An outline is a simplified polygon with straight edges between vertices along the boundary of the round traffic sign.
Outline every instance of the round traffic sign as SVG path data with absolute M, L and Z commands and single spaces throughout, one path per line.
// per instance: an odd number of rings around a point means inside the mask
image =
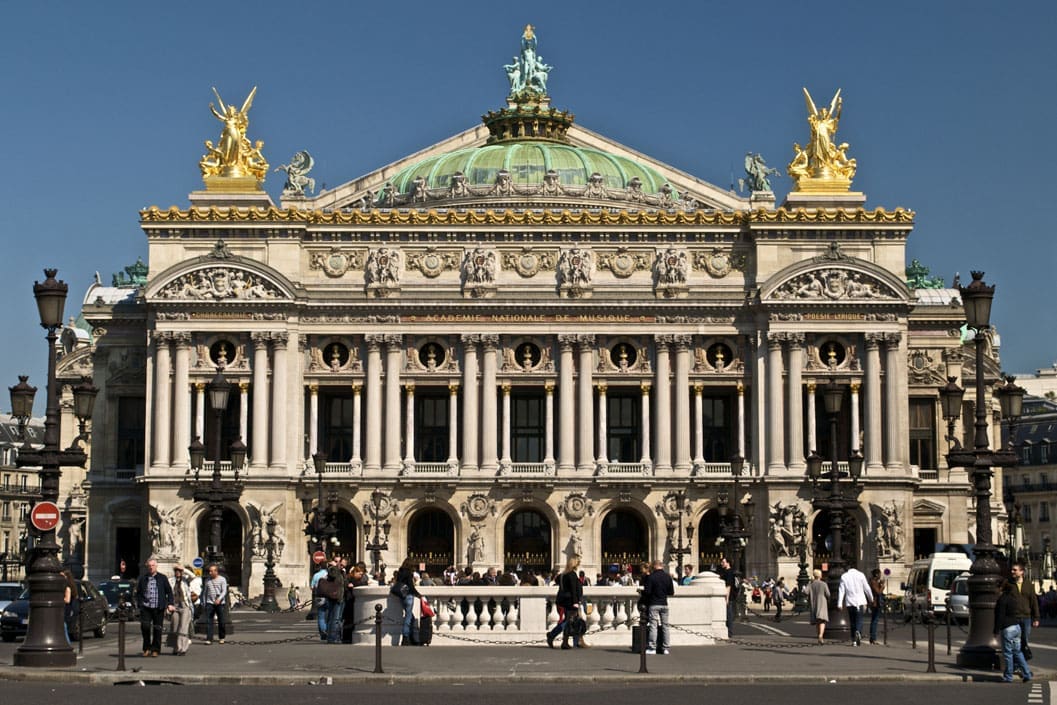
M 200 557 L 195 557 L 192 561 L 192 568 L 200 569 L 204 567 L 204 560 Z
M 60 511 L 58 506 L 53 502 L 47 501 L 43 501 L 36 504 L 31 511 L 30 517 L 32 525 L 39 531 L 49 531 L 54 529 L 58 525 L 60 517 Z
M 315 563 L 322 563 L 326 561 L 326 554 L 322 551 L 315 551 L 313 554 L 313 559 Z

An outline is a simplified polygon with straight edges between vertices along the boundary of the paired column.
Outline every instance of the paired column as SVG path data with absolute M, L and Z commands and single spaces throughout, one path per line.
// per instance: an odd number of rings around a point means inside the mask
M 415 411 L 414 400 L 415 386 L 413 382 L 408 382 L 405 386 L 405 398 L 406 402 L 405 423 L 405 446 L 404 469 L 406 471 L 413 467 L 415 462 L 415 453 L 414 423 Z
M 597 458 L 596 463 L 600 466 L 606 466 L 608 463 L 607 450 L 607 405 L 606 401 L 607 385 L 604 381 L 597 384 L 598 400 L 598 441 Z
M 287 415 L 288 393 L 288 358 L 287 354 L 288 332 L 276 332 L 271 334 L 273 349 L 272 398 L 272 419 L 271 424 L 273 431 L 271 438 L 271 447 L 272 451 L 271 464 L 279 468 L 285 468 L 287 460 L 287 438 L 288 432 Z
M 248 424 L 249 420 L 248 395 L 250 386 L 248 382 L 244 381 L 240 381 L 238 385 L 239 395 L 239 429 L 240 439 L 244 441 L 248 438 Z
M 655 397 L 657 410 L 656 417 L 656 455 L 655 470 L 659 472 L 670 471 L 672 467 L 671 442 L 671 391 L 669 346 L 673 341 L 673 337 L 669 335 L 656 335 L 655 339 L 656 359 L 655 382 Z
M 805 455 L 803 445 L 803 397 L 802 376 L 804 364 L 804 346 L 805 338 L 802 333 L 789 333 L 787 337 L 789 348 L 789 366 L 787 378 L 788 390 L 788 410 L 787 414 L 789 458 L 789 469 L 802 474 L 806 469 Z
M 381 387 L 382 366 L 381 349 L 384 342 L 384 336 L 379 334 L 367 334 L 365 338 L 367 349 L 366 388 L 366 434 L 367 444 L 365 462 L 365 472 L 377 472 L 381 471 L 382 445 L 382 410 Z
M 362 406 L 361 385 L 357 384 L 352 384 L 353 396 L 353 425 L 352 448 L 350 461 L 354 467 L 359 465 L 361 461 L 361 432 Z
M 885 437 L 885 462 L 888 469 L 892 471 L 898 471 L 902 455 L 901 450 L 903 436 L 900 432 L 900 412 L 899 373 L 900 353 L 899 346 L 901 339 L 901 333 L 886 333 L 884 337 L 885 347 L 885 391 L 884 395 L 886 424 L 884 433 Z
M 880 344 L 883 340 L 883 334 L 867 332 L 864 336 L 865 348 L 865 367 L 864 371 L 865 385 L 865 433 L 864 444 L 866 472 L 875 472 L 883 470 L 882 442 L 882 417 Z
M 401 380 L 402 334 L 385 334 L 384 339 L 386 346 L 385 387 L 385 421 L 384 470 L 397 472 L 401 469 L 400 396 Z
M 642 453 L 641 462 L 652 466 L 651 449 L 650 445 L 651 435 L 650 408 L 650 396 L 651 386 L 649 382 L 640 382 L 641 400 L 641 431 L 642 435 L 641 439 Z
M 497 350 L 500 337 L 496 334 L 482 334 L 481 339 L 483 350 L 481 389 L 481 407 L 482 427 L 480 431 L 482 452 L 481 463 L 481 470 L 487 473 L 495 473 L 498 467 L 497 431 L 499 427 L 497 415 Z
M 508 469 L 512 463 L 511 450 L 511 383 L 505 382 L 501 385 L 502 397 L 502 453 L 500 463 L 500 467 Z
M 462 431 L 463 435 L 462 454 L 462 466 L 469 471 L 476 471 L 478 464 L 478 445 L 479 441 L 478 422 L 479 418 L 478 401 L 478 356 L 477 347 L 480 342 L 480 335 L 472 334 L 465 334 L 461 336 L 463 348 L 463 416 Z M 452 449 L 452 456 L 456 453 Z
M 810 380 L 807 385 L 807 412 L 808 434 L 808 452 L 814 451 L 818 454 L 817 435 L 816 406 L 816 392 L 817 388 L 814 380 Z
M 675 370 L 675 412 L 674 416 L 675 430 L 675 470 L 682 474 L 688 473 L 691 467 L 690 438 L 690 425 L 691 421 L 689 376 L 690 362 L 690 346 L 692 342 L 692 335 L 675 335 L 674 340 L 676 349 Z
M 746 438 L 745 427 L 746 418 L 745 411 L 745 386 L 740 380 L 737 384 L 737 410 L 738 420 L 737 439 L 738 455 L 744 459 L 746 455 L 746 446 L 745 442 Z
M 703 465 L 705 461 L 703 457 L 703 385 L 700 383 L 694 383 L 694 417 L 695 421 L 694 426 L 694 457 L 693 462 L 695 466 Z
M 154 380 L 155 384 L 154 403 L 154 447 L 153 460 L 155 465 L 168 466 L 171 462 L 171 422 L 172 418 L 171 401 L 171 344 L 174 334 L 164 331 L 155 331 L 154 338 L 156 344 Z
M 254 395 L 252 421 L 252 446 L 250 450 L 251 468 L 265 468 L 268 463 L 269 424 L 268 415 L 269 392 L 268 387 L 268 347 L 269 333 L 255 332 L 250 335 L 253 348 L 253 358 L 252 381 Z
M 579 354 L 578 374 L 579 440 L 579 452 L 577 469 L 581 472 L 592 472 L 594 468 L 594 459 L 593 455 L 594 435 L 593 428 L 594 414 L 592 374 L 593 370 L 593 347 L 595 340 L 593 335 L 580 334 L 576 336 Z
M 205 393 L 206 383 L 197 381 L 194 385 L 196 397 L 195 408 L 195 426 L 193 434 L 201 440 L 204 438 L 205 428 L 204 424 L 205 412 Z
M 853 380 L 850 385 L 851 419 L 851 450 L 853 454 L 859 450 L 860 423 L 859 410 L 859 397 L 860 383 Z
M 189 332 L 174 333 L 175 349 L 174 395 L 173 404 L 174 436 L 172 454 L 172 467 L 186 470 L 188 466 L 188 449 L 191 438 L 190 430 L 191 420 L 191 389 L 189 380 L 191 337 Z
M 552 381 L 547 381 L 544 386 L 545 392 L 545 447 L 544 464 L 553 465 L 554 461 L 554 385 Z
M 318 416 L 319 392 L 318 384 L 309 384 L 309 446 L 308 450 L 310 458 L 318 452 L 318 430 L 319 420 Z M 342 460 L 340 459 L 329 459 L 332 460 Z
M 449 392 L 449 452 L 447 461 L 448 465 L 457 470 L 458 462 L 457 446 L 458 440 L 458 398 L 459 384 L 456 382 L 450 382 L 448 386 Z
M 576 428 L 574 405 L 573 372 L 574 362 L 573 347 L 576 337 L 572 335 L 558 335 L 557 339 L 560 349 L 559 372 L 559 397 L 560 401 L 559 424 L 561 429 L 559 447 L 559 470 L 563 472 L 571 472 L 575 470 L 575 435 L 572 429 Z
M 769 473 L 779 473 L 785 469 L 784 455 L 785 445 L 782 421 L 784 411 L 783 384 L 782 386 L 783 366 L 782 344 L 785 334 L 781 333 L 768 333 L 768 351 L 766 363 L 767 373 L 767 406 L 766 411 L 767 433 L 767 467 Z

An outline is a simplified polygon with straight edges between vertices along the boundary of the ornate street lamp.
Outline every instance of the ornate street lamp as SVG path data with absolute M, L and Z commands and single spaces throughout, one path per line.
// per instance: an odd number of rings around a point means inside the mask
M 738 454 L 731 458 L 730 463 L 733 482 L 734 507 L 729 507 L 726 495 L 720 495 L 719 508 L 721 522 L 720 531 L 723 539 L 726 557 L 735 572 L 743 576 L 745 572 L 743 562 L 743 556 L 751 533 L 750 529 L 753 523 L 754 504 L 751 498 L 741 505 L 740 479 L 744 471 L 745 459 Z
M 677 574 L 681 580 L 683 573 L 684 557 L 692 553 L 691 542 L 694 529 L 689 526 L 684 526 L 684 514 L 689 510 L 684 492 L 680 491 L 672 493 L 674 501 L 678 522 L 670 520 L 666 521 L 666 526 L 669 548 L 669 561 L 674 556 L 677 562 Z
M 388 537 L 391 526 L 389 521 L 380 522 L 381 504 L 384 494 L 377 489 L 370 494 L 375 518 L 373 535 L 366 544 L 365 549 L 372 555 L 372 568 L 374 575 L 378 576 L 380 583 L 384 583 L 384 575 L 381 563 L 381 553 L 388 550 Z M 364 523 L 365 534 L 371 534 L 371 523 Z
M 829 613 L 830 619 L 826 631 L 826 638 L 845 640 L 853 637 L 847 615 L 838 605 L 840 579 L 845 569 L 843 533 L 846 512 L 859 506 L 856 499 L 844 497 L 840 481 L 842 474 L 838 466 L 838 451 L 837 424 L 843 398 L 843 389 L 834 379 L 823 389 L 825 409 L 830 419 L 830 470 L 826 473 L 822 472 L 823 458 L 813 450 L 806 459 L 807 470 L 815 497 L 812 502 L 814 509 L 826 510 L 830 521 L 830 533 L 829 540 L 831 551 L 827 573 L 827 583 L 830 590 Z M 863 456 L 855 450 L 848 460 L 848 474 L 852 480 L 851 491 L 857 494 L 863 466 Z M 828 495 L 819 496 L 818 482 L 825 477 L 828 481 Z
M 37 388 L 28 384 L 28 376 L 19 375 L 19 383 L 9 388 L 12 412 L 12 416 L 18 424 L 21 440 L 26 443 L 26 428 L 33 412 L 34 399 Z
M 66 639 L 63 626 L 63 597 L 65 581 L 61 574 L 55 530 L 39 531 L 26 527 L 37 539 L 29 557 L 28 578 L 30 597 L 29 625 L 25 640 L 14 655 L 13 665 L 35 667 L 66 667 L 76 664 L 76 655 Z M 60 451 L 59 445 L 61 434 L 55 350 L 57 331 L 61 326 L 68 287 L 64 282 L 55 279 L 57 269 L 44 269 L 46 281 L 34 283 L 34 295 L 37 303 L 41 326 L 47 330 L 48 361 L 44 442 L 40 452 L 20 452 L 17 462 L 18 467 L 40 465 L 41 500 L 57 502 L 62 465 L 84 467 L 88 457 L 78 446 Z M 13 413 L 18 418 L 31 416 L 33 391 L 22 377 L 21 383 L 11 388 Z M 83 425 L 92 413 L 91 402 L 74 407 Z
M 276 546 L 275 535 L 277 521 L 274 516 L 270 516 L 266 523 L 267 540 L 265 542 L 265 559 L 264 590 L 262 599 L 258 609 L 265 612 L 274 613 L 281 609 L 276 599 L 276 576 L 274 571 Z
M 968 328 L 974 329 L 975 363 L 975 421 L 974 446 L 972 450 L 964 449 L 957 442 L 947 455 L 949 467 L 967 467 L 973 486 L 976 505 L 976 541 L 968 585 L 970 614 L 970 633 L 957 658 L 958 665 L 973 668 L 992 668 L 997 662 L 997 641 L 994 635 L 994 607 L 1002 577 L 996 558 L 997 549 L 993 544 L 990 503 L 992 467 L 1014 467 L 1017 463 L 1016 454 L 1010 451 L 994 451 L 989 447 L 986 399 L 986 374 L 984 363 L 985 331 L 990 328 L 989 318 L 995 287 L 985 285 L 982 271 L 973 271 L 970 286 L 960 288 Z M 1005 402 L 1006 411 L 1020 413 L 1018 400 L 1011 397 Z M 941 388 L 941 399 L 947 399 L 943 388 Z M 1000 395 L 1000 404 L 1007 397 Z M 945 409 L 945 414 L 955 409 Z

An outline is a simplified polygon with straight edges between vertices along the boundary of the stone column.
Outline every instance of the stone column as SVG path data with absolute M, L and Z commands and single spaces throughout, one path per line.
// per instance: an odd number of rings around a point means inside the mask
M 597 465 L 602 466 L 608 465 L 607 448 L 607 406 L 606 401 L 607 385 L 604 381 L 600 381 L 597 385 L 598 405 L 598 436 Z M 621 459 L 613 459 L 618 462 Z
M 865 350 L 864 388 L 865 402 L 865 431 L 864 445 L 866 473 L 878 472 L 883 469 L 881 371 L 879 345 L 883 340 L 883 334 L 867 332 L 864 336 Z
M 254 351 L 253 356 L 252 383 L 253 387 L 252 436 L 252 446 L 250 450 L 250 468 L 262 468 L 268 465 L 269 426 L 268 411 L 269 398 L 268 379 L 268 333 L 255 332 L 250 335 Z
M 850 385 L 851 421 L 851 449 L 853 453 L 859 450 L 860 425 L 859 408 L 859 397 L 860 383 L 857 381 L 852 381 Z
M 249 399 L 248 395 L 250 387 L 249 383 L 245 381 L 238 382 L 239 398 L 239 409 L 240 413 L 239 420 L 239 430 L 240 438 L 244 443 L 248 436 L 249 408 Z
M 458 464 L 458 396 L 459 386 L 458 382 L 449 382 L 448 388 L 449 392 L 449 452 L 447 461 L 449 466 L 457 468 Z
M 382 412 L 381 383 L 382 369 L 381 348 L 385 337 L 380 334 L 369 334 L 364 337 L 367 349 L 366 387 L 366 424 L 365 433 L 367 444 L 364 468 L 365 472 L 377 472 L 381 471 L 382 445 Z
M 885 424 L 884 434 L 885 442 L 885 464 L 887 469 L 891 471 L 899 471 L 901 455 L 900 448 L 904 441 L 900 432 L 901 397 L 899 387 L 900 344 L 901 338 L 901 333 L 886 333 L 884 337 L 885 347 L 885 374 L 884 378 Z
M 276 332 L 271 334 L 273 350 L 272 399 L 272 424 L 273 432 L 271 438 L 271 465 L 284 470 L 287 463 L 287 441 L 288 431 L 287 416 L 288 394 L 288 358 L 287 354 L 288 332 Z
M 415 466 L 415 446 L 414 429 L 415 413 L 414 400 L 415 386 L 413 382 L 407 382 L 405 385 L 405 395 L 406 403 L 405 422 L 406 426 L 405 435 L 405 447 L 404 470 L 408 471 Z
M 594 470 L 594 460 L 593 453 L 594 439 L 593 358 L 593 347 L 595 340 L 594 335 L 578 334 L 577 341 L 579 356 L 578 372 L 579 439 L 578 460 L 577 471 L 589 473 Z
M 317 383 L 312 383 L 309 387 L 309 456 L 310 458 L 318 452 L 318 430 L 319 426 L 318 409 L 319 400 L 318 393 L 319 389 Z M 331 460 L 339 461 L 342 459 L 332 459 Z
M 650 410 L 650 396 L 651 386 L 648 381 L 640 382 L 641 400 L 641 437 L 642 455 L 641 462 L 644 464 L 648 463 L 652 468 L 653 464 L 650 445 L 651 435 Z
M 738 418 L 737 441 L 738 455 L 744 459 L 748 460 L 746 457 L 746 446 L 745 441 L 746 437 L 745 428 L 746 424 L 745 405 L 745 386 L 740 380 L 737 384 L 737 412 Z
M 154 338 L 156 344 L 155 365 L 154 422 L 154 465 L 169 467 L 171 461 L 171 425 L 172 417 L 171 384 L 171 344 L 174 334 L 164 331 L 155 331 Z
M 385 382 L 385 418 L 384 471 L 399 472 L 402 466 L 401 455 L 401 434 L 400 423 L 401 409 L 400 405 L 402 342 L 402 334 L 385 334 L 384 339 L 386 347 Z
M 499 428 L 498 422 L 496 373 L 497 369 L 497 350 L 500 337 L 496 334 L 483 334 L 481 338 L 483 350 L 481 389 L 481 409 L 482 427 L 480 431 L 482 453 L 481 462 L 481 471 L 492 475 L 498 468 L 497 432 Z
M 655 468 L 658 473 L 672 470 L 671 440 L 671 393 L 669 347 L 673 339 L 670 335 L 655 335 L 656 363 L 655 375 L 656 433 Z
M 695 466 L 703 465 L 705 461 L 703 457 L 703 387 L 701 383 L 695 383 L 693 388 L 694 392 L 694 457 L 693 462 Z
M 174 333 L 175 354 L 173 414 L 174 422 L 174 433 L 172 455 L 173 460 L 172 464 L 173 468 L 186 470 L 189 465 L 188 449 L 191 438 L 191 390 L 189 378 L 191 343 L 191 334 L 187 332 Z
M 814 451 L 818 454 L 817 439 L 816 400 L 816 382 L 812 379 L 807 384 L 807 412 L 808 434 L 808 452 Z
M 789 453 L 789 469 L 801 475 L 806 469 L 805 455 L 803 445 L 803 397 L 802 376 L 804 364 L 804 343 L 805 339 L 803 333 L 789 333 L 788 337 L 789 351 L 789 368 L 787 377 L 788 395 L 787 429 L 788 437 L 787 441 Z
M 501 386 L 502 394 L 502 453 L 500 465 L 504 468 L 509 468 L 512 462 L 511 451 L 511 384 L 508 382 L 503 382 Z
M 784 401 L 782 384 L 783 372 L 782 344 L 785 334 L 779 333 L 768 333 L 768 354 L 766 362 L 767 372 L 767 432 L 768 444 L 767 463 L 768 473 L 779 473 L 785 470 L 784 454 L 785 444 L 782 422 L 784 411 Z
M 574 405 L 573 370 L 574 363 L 573 346 L 576 337 L 572 335 L 558 335 L 558 341 L 560 348 L 559 375 L 559 398 L 560 402 L 559 419 L 560 434 L 559 453 L 559 471 L 571 474 L 575 469 L 575 435 L 572 429 L 576 428 Z
M 675 412 L 674 416 L 675 432 L 675 469 L 679 474 L 688 475 L 691 468 L 690 433 L 690 397 L 689 377 L 690 359 L 690 346 L 692 342 L 692 335 L 675 335 L 674 340 L 676 348 L 675 369 Z
M 353 396 L 353 412 L 352 445 L 350 462 L 354 467 L 361 462 L 361 441 L 362 407 L 361 386 L 358 384 L 352 384 Z
M 196 382 L 194 385 L 196 395 L 195 412 L 195 423 L 194 436 L 203 439 L 205 430 L 204 422 L 205 414 L 205 394 L 206 384 L 202 382 Z
M 544 462 L 553 465 L 554 461 L 554 383 L 548 380 L 544 385 L 545 393 L 545 449 Z
M 477 470 L 479 441 L 478 424 L 479 415 L 478 404 L 478 367 L 477 346 L 480 342 L 480 336 L 475 334 L 465 334 L 460 337 L 463 345 L 463 383 L 462 436 L 463 440 L 461 466 L 471 472 Z

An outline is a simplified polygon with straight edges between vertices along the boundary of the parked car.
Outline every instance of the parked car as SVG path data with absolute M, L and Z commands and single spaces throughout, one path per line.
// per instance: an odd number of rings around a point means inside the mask
M 0 611 L 7 607 L 9 603 L 17 599 L 23 591 L 25 586 L 18 582 L 0 582 Z
M 80 580 L 78 583 L 83 613 L 83 629 L 92 631 L 95 637 L 102 638 L 107 634 L 107 602 L 96 586 L 87 580 Z M 20 636 L 25 636 L 28 629 L 29 617 L 29 590 L 25 589 L 18 599 L 9 604 L 0 614 L 0 637 L 5 642 L 11 642 Z M 71 640 L 76 641 L 78 636 L 76 623 L 70 631 Z
M 107 580 L 98 583 L 99 590 L 105 598 L 108 605 L 108 614 L 111 621 L 116 620 L 116 612 L 122 593 L 126 594 L 132 609 L 129 613 L 129 619 L 138 619 L 138 610 L 136 606 L 135 593 L 136 583 L 132 580 Z
M 949 593 L 951 613 L 953 618 L 960 621 L 968 621 L 969 617 L 968 584 L 969 572 L 963 572 L 957 576 L 951 584 L 951 588 Z

